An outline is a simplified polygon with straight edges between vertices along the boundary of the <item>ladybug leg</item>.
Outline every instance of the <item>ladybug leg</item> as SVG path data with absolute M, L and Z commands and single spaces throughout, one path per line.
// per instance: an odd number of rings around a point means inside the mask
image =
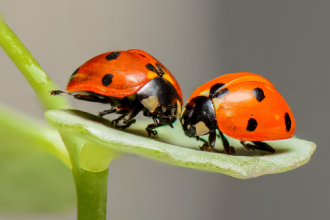
M 101 98 L 100 96 L 92 95 L 80 94 L 76 94 L 68 92 L 66 92 L 59 90 L 52 90 L 51 92 L 50 90 L 50 95 L 70 95 L 79 100 L 81 100 L 93 102 L 105 103 L 109 103 L 109 99 L 105 97 Z
M 102 117 L 105 115 L 113 113 L 123 114 L 123 113 L 125 110 L 125 108 L 119 107 L 111 107 L 110 109 L 102 111 L 103 112 L 98 112 L 98 114 L 101 118 Z M 126 115 L 127 114 L 123 115 L 126 116 Z
M 230 145 L 227 139 L 219 129 L 219 131 L 221 140 L 222 140 L 223 145 L 224 149 L 227 154 L 235 153 L 235 148 L 231 146 Z
M 123 129 L 128 128 L 128 127 L 136 122 L 136 119 L 133 118 L 143 109 L 143 106 L 137 106 L 134 108 L 126 115 L 125 116 L 123 120 L 124 126 L 119 126 Z
M 202 141 L 203 143 L 203 145 L 198 147 L 201 149 L 199 150 L 205 151 L 203 150 L 208 151 L 207 148 L 209 148 L 208 142 L 203 138 L 201 138 L 198 136 L 196 136 L 196 140 L 198 141 Z
M 156 136 L 158 135 L 157 131 L 153 129 L 166 125 L 164 124 L 159 124 L 155 116 L 154 118 L 153 116 L 154 124 L 149 124 L 146 129 L 146 130 L 148 133 L 149 138 L 151 135 L 152 134 Z
M 209 145 L 212 150 L 215 146 L 216 138 L 216 132 L 214 131 L 212 132 L 210 132 L 209 135 Z
M 120 112 L 126 109 L 125 107 L 114 107 L 111 109 L 109 110 L 104 111 L 104 112 L 111 111 L 110 113 L 112 113 L 112 110 L 113 109 L 116 111 L 113 111 L 120 114 L 121 113 L 122 115 L 116 119 L 111 122 L 111 123 L 116 125 L 117 128 L 121 128 L 124 129 L 128 127 L 137 121 L 134 119 L 133 118 L 142 110 L 143 106 L 136 106 L 127 113 L 127 112 L 122 113 Z M 122 120 L 125 125 L 118 125 L 118 123 Z
M 50 95 L 74 95 L 71 93 L 60 90 L 51 90 L 50 93 Z
M 114 107 L 110 108 L 112 109 L 101 111 L 103 112 L 98 112 L 98 114 L 100 117 L 104 117 L 102 116 L 109 114 L 114 113 L 118 110 Z
M 171 127 L 173 127 L 172 123 L 173 124 L 175 122 L 176 118 L 175 116 L 171 116 L 163 117 L 164 115 L 161 114 L 159 115 L 154 114 L 152 117 L 154 122 L 154 124 L 149 124 L 146 129 L 150 138 L 151 134 L 155 135 L 156 137 L 158 134 L 156 130 L 153 130 L 156 129 L 156 128 L 168 125 Z
M 252 150 L 250 149 L 254 150 L 254 149 L 253 145 L 249 144 L 245 144 L 245 141 L 240 141 L 240 142 L 244 147 L 246 150 Z
M 116 119 L 112 120 L 111 124 L 114 125 L 115 124 L 117 128 L 120 128 L 122 126 L 117 125 L 119 122 L 120 121 L 128 114 L 123 114 Z
M 243 142 L 242 140 L 241 143 L 244 147 L 246 150 L 250 150 L 250 149 L 254 150 L 256 149 L 269 152 L 274 153 L 275 153 L 275 149 L 271 147 L 271 146 L 264 142 L 256 141 L 252 141 L 253 144 L 245 144 L 244 140 Z
M 275 149 L 273 148 L 268 144 L 264 142 L 258 141 L 254 141 L 252 142 L 256 145 L 255 149 L 260 149 L 258 150 L 266 151 L 271 153 L 275 153 Z
M 215 147 L 216 137 L 216 132 L 214 131 L 210 131 L 209 136 L 209 140 L 208 142 L 204 140 L 201 139 L 204 143 L 202 147 L 199 148 L 203 151 L 210 151 Z
M 199 141 L 200 140 L 205 143 L 208 143 L 205 139 L 198 136 L 196 136 L 196 140 Z

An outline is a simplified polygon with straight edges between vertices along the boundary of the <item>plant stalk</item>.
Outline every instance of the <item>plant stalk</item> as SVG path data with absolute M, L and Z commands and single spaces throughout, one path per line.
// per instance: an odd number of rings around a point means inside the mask
M 90 172 L 85 170 L 80 167 L 79 162 L 79 156 L 81 148 L 84 144 L 84 140 L 73 136 L 68 137 L 65 133 L 60 131 L 60 133 L 69 153 L 72 166 L 72 171 L 75 183 L 77 195 L 77 204 L 78 220 L 106 220 L 107 189 L 108 169 L 104 171 L 100 172 Z
M 108 169 L 102 172 L 97 173 L 93 172 L 86 171 L 82 169 L 77 167 L 73 167 L 72 171 L 75 182 L 77 195 L 77 205 L 78 220 L 106 220 L 107 190 Z
M 48 110 L 69 108 L 70 106 L 67 101 L 66 97 L 54 97 L 51 99 L 49 98 L 50 94 L 49 91 L 60 88 L 54 83 L 51 80 L 39 64 L 15 34 L 5 22 L 4 22 L 0 16 L 0 45 L 17 67 L 29 83 L 39 97 L 40 101 L 44 108 Z
M 78 207 L 78 220 L 106 220 L 107 186 L 108 169 L 102 172 L 90 172 L 81 168 L 79 164 L 79 153 L 85 141 L 74 136 L 66 134 L 65 132 L 60 132 L 63 141 L 67 148 L 72 166 L 72 171 L 76 187 Z M 68 98 L 59 96 L 50 98 L 50 90 L 58 89 L 58 86 L 54 83 L 51 80 L 31 54 L 7 24 L 6 24 L 0 16 L 0 45 L 17 67 L 32 87 L 38 96 L 40 101 L 46 110 L 70 108 L 70 106 L 67 101 Z

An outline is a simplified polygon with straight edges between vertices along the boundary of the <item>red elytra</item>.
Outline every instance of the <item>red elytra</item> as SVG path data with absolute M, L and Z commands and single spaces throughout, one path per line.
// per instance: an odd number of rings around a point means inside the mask
M 121 98 L 135 94 L 140 89 L 148 82 L 159 76 L 156 72 L 149 69 L 146 66 L 150 63 L 155 68 L 157 63 L 159 67 L 163 69 L 164 74 L 162 77 L 170 82 L 174 86 L 182 101 L 182 91 L 177 81 L 164 65 L 159 62 L 159 61 L 149 54 L 141 50 L 133 49 L 132 50 L 124 51 L 109 52 L 101 54 L 89 60 L 79 67 L 71 77 L 66 89 L 68 92 L 87 91 L 106 96 L 109 96 Z M 105 86 L 102 83 L 102 78 L 108 73 L 112 75 L 112 81 L 109 85 Z M 117 56 L 116 55 L 110 56 L 115 53 L 115 54 L 121 54 Z

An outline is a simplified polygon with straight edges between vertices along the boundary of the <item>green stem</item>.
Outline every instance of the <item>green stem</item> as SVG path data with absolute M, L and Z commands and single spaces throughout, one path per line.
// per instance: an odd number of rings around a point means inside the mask
M 84 144 L 84 140 L 71 136 L 68 138 L 64 133 L 60 131 L 60 133 L 69 153 L 72 166 L 72 171 L 76 187 L 78 206 L 77 210 L 78 212 L 78 220 L 106 220 L 107 189 L 108 169 L 104 171 L 100 172 L 90 172 L 85 170 L 80 167 L 79 162 L 79 156 L 81 148 Z
M 75 182 L 77 194 L 78 208 L 77 206 L 78 212 L 78 220 L 105 220 L 106 218 L 107 189 L 108 169 L 104 171 L 99 173 L 89 172 L 77 167 L 73 167 L 73 174 Z
M 107 190 L 107 184 L 108 170 L 93 173 L 82 169 L 79 164 L 79 155 L 81 148 L 84 144 L 84 140 L 76 138 L 76 137 L 60 132 L 63 141 L 68 151 L 72 166 L 72 171 L 76 186 L 78 203 L 78 220 L 106 220 L 106 214 Z M 67 98 L 59 96 L 50 98 L 50 90 L 58 89 L 58 86 L 51 81 L 51 80 L 31 54 L 15 34 L 0 17 L 0 45 L 15 64 L 34 90 L 38 96 L 45 109 L 51 110 L 54 109 L 58 109 L 69 108 L 70 106 L 67 102 Z
M 0 45 L 17 67 L 27 80 L 38 96 L 45 109 L 51 110 L 52 109 L 58 109 L 69 108 L 70 106 L 67 102 L 66 98 L 61 96 L 49 98 L 50 94 L 49 91 L 60 88 L 51 81 L 51 80 L 31 54 L 15 34 L 5 22 L 0 18 Z

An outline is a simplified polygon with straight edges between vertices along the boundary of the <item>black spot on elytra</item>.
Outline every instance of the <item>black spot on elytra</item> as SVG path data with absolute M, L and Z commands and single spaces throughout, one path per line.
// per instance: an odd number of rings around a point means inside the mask
M 149 70 L 158 74 L 158 73 L 155 67 L 150 63 L 146 65 L 146 68 Z
M 112 83 L 113 75 L 111 74 L 106 74 L 102 79 L 102 83 L 105 87 L 111 84 Z
M 119 52 L 113 52 L 111 53 L 106 56 L 106 60 L 110 61 L 111 60 L 117 59 L 121 53 Z
M 217 92 L 213 95 L 213 98 L 221 98 L 225 95 L 229 93 L 229 92 L 228 88 L 224 88 L 226 89 L 223 89 Z
M 79 70 L 79 69 L 80 68 L 76 69 L 70 77 L 69 81 L 71 81 L 75 76 Z
M 158 74 L 161 78 L 165 73 L 163 70 L 163 68 L 160 64 L 156 64 L 157 70 L 158 70 Z
M 289 132 L 291 128 L 291 119 L 288 113 L 285 113 L 285 119 L 286 131 Z
M 254 95 L 258 102 L 261 102 L 265 97 L 263 90 L 260 88 L 255 88 L 254 90 L 253 88 L 252 94 Z
M 210 88 L 210 92 L 209 97 L 213 97 L 214 93 L 218 91 L 221 87 L 222 87 L 226 84 L 221 83 L 217 83 L 215 84 Z
M 248 121 L 248 124 L 246 130 L 249 131 L 254 131 L 256 128 L 258 124 L 256 120 L 254 118 L 250 118 Z

